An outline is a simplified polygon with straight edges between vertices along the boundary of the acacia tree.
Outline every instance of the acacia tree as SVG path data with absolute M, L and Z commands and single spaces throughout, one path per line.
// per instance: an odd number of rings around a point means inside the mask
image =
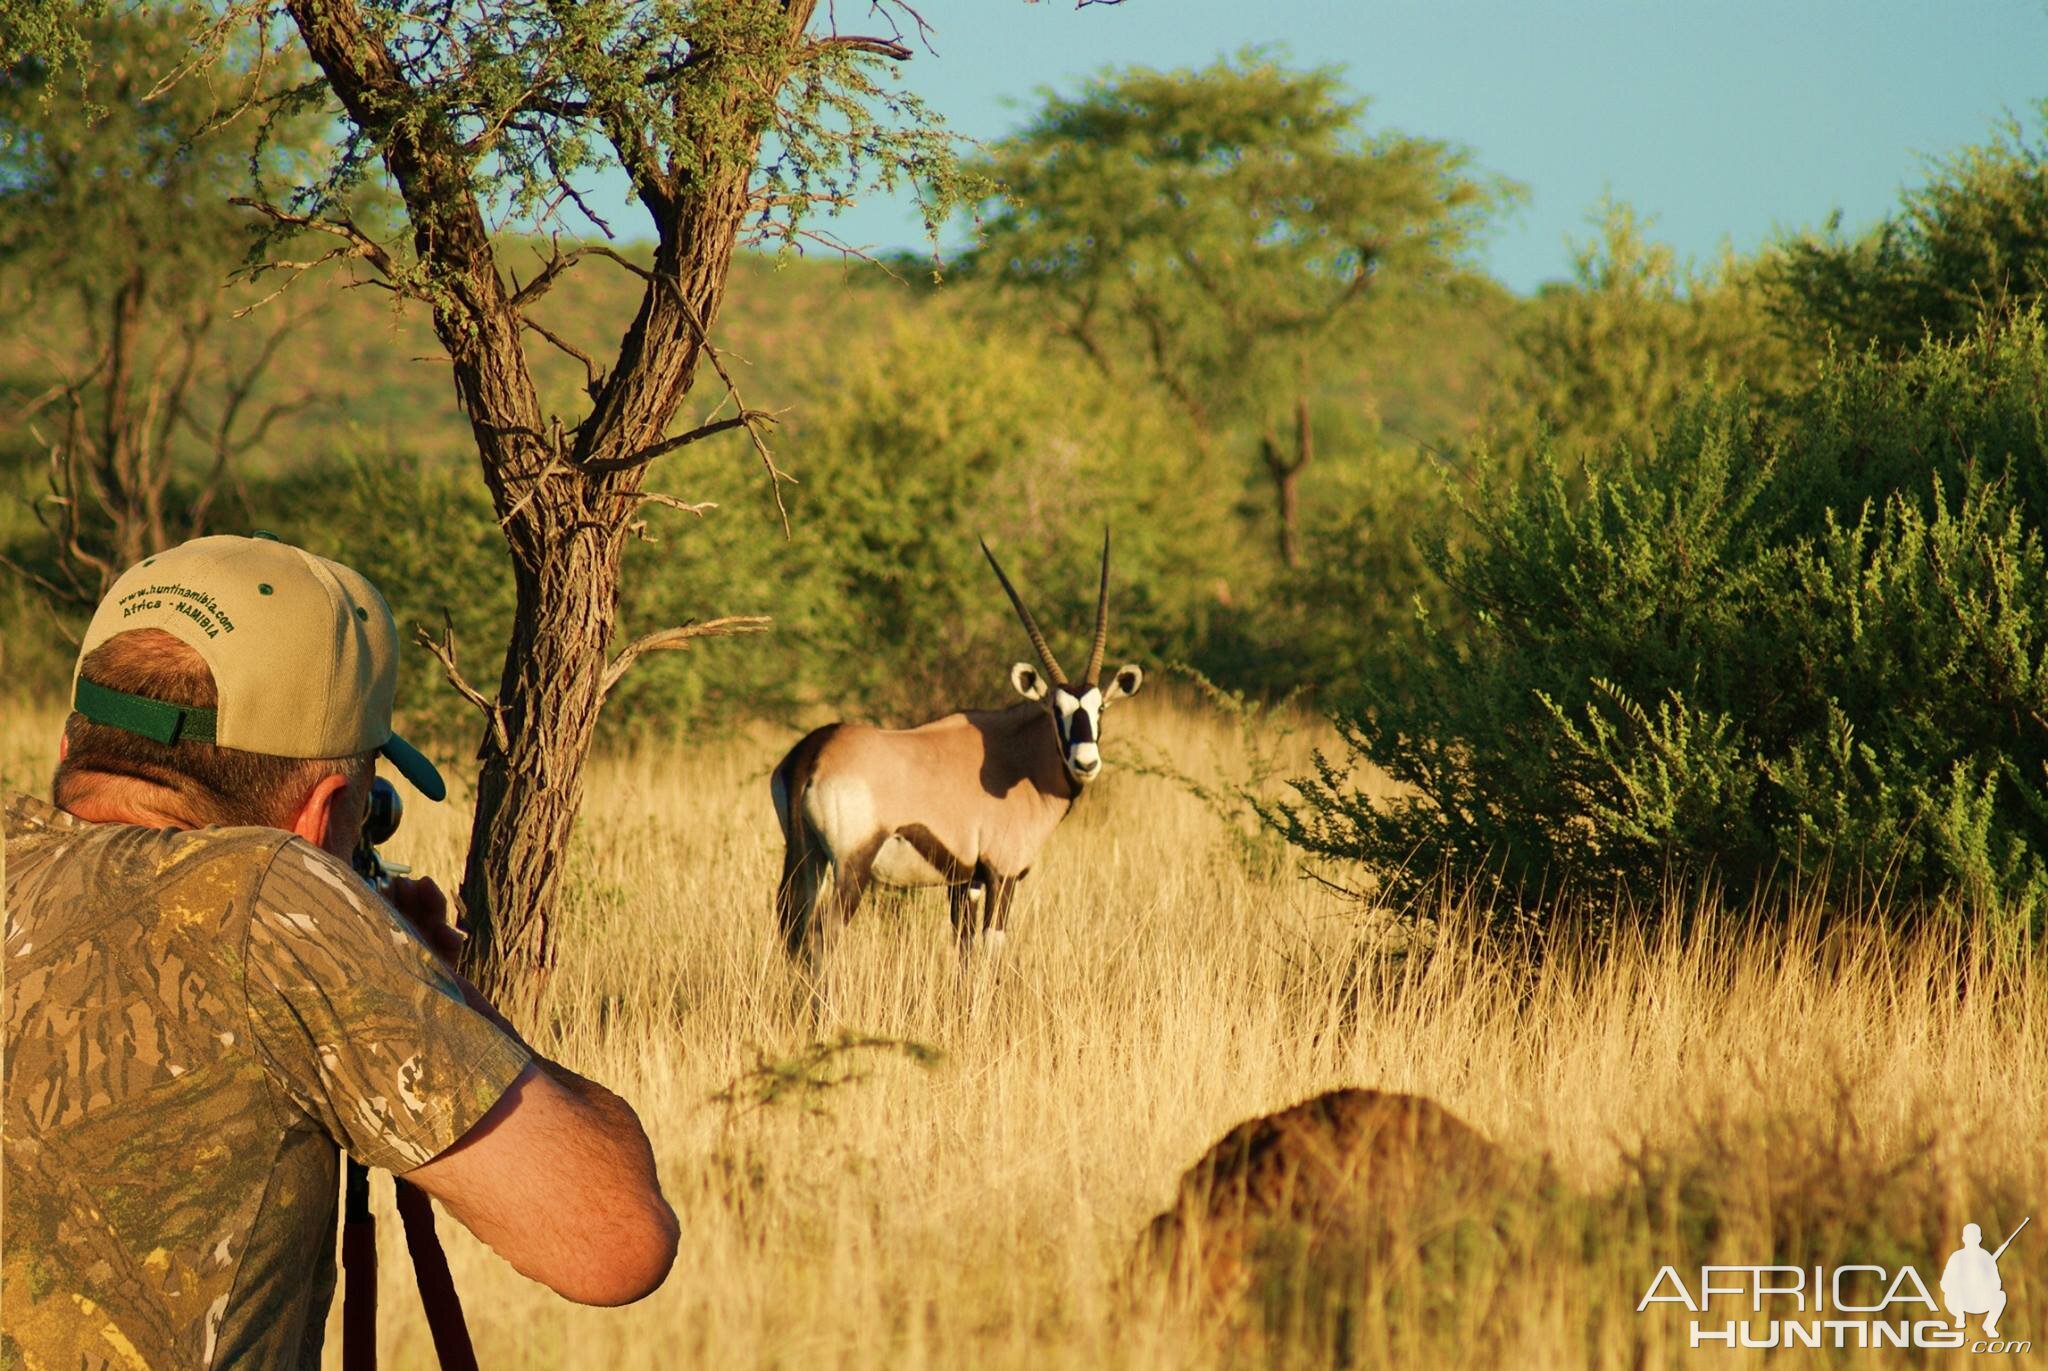
M 1199 71 L 1114 70 L 1089 82 L 1077 96 L 1050 95 L 1035 121 L 976 165 L 1005 195 L 986 204 L 982 243 L 967 262 L 1025 297 L 1053 330 L 1110 375 L 1125 374 L 1164 389 L 1208 442 L 1233 427 L 1250 427 L 1274 491 L 1280 557 L 1298 563 L 1297 485 L 1313 454 L 1308 396 L 1403 294 L 1447 281 L 1486 219 L 1519 191 L 1508 182 L 1472 174 L 1467 153 L 1442 142 L 1363 129 L 1365 102 L 1348 97 L 1334 68 L 1293 72 L 1255 53 Z
M 332 257 L 431 313 L 508 547 L 516 597 L 515 623 L 494 690 L 467 682 L 450 636 L 427 640 L 455 684 L 486 716 L 471 842 L 461 889 L 472 968 L 491 991 L 529 990 L 554 959 L 552 912 L 598 714 L 609 690 L 642 655 L 764 621 L 721 619 L 655 630 L 616 644 L 622 557 L 653 503 L 681 503 L 643 489 L 650 463 L 721 434 L 745 435 L 776 482 L 763 411 L 746 406 L 712 343 L 732 253 L 742 237 L 801 239 L 814 211 L 844 203 L 864 184 L 913 181 L 935 221 L 962 188 L 950 136 L 883 68 L 909 57 L 928 26 L 904 0 L 863 6 L 868 33 L 843 33 L 829 0 L 508 0 L 420 5 L 374 0 L 227 0 L 194 37 L 194 52 L 211 55 L 252 36 L 261 53 L 300 52 L 318 73 L 272 111 L 328 110 L 340 131 L 332 153 L 288 195 L 252 194 L 247 207 L 284 232 L 327 237 Z M 622 171 L 653 242 L 644 259 L 598 242 L 556 246 L 519 279 L 493 226 L 509 218 L 612 231 L 585 199 L 597 174 Z M 566 272 L 595 259 L 638 276 L 644 290 L 615 344 L 564 338 L 534 318 L 533 308 Z M 576 413 L 551 412 L 534 384 L 528 347 L 559 347 L 582 364 L 587 381 Z M 387 237 L 348 214 L 349 195 L 377 177 L 389 181 L 404 231 Z M 681 408 L 707 361 L 724 384 L 718 408 L 678 429 Z M 15 0 L 32 31 L 50 0 Z
M 287 387 L 258 390 L 285 340 L 311 311 L 287 307 L 235 328 L 221 287 L 249 248 L 249 225 L 226 200 L 248 181 L 252 157 L 273 163 L 303 153 L 310 140 L 304 121 L 278 120 L 263 151 L 230 115 L 256 97 L 263 74 L 236 69 L 215 82 L 160 85 L 185 60 L 194 11 L 171 6 L 99 16 L 80 30 L 97 57 L 82 81 L 69 79 L 44 56 L 0 66 L 0 260 L 12 287 L 3 318 L 15 342 L 37 353 L 52 379 L 8 416 L 45 448 L 48 492 L 33 504 L 49 538 L 31 566 L 0 558 L 62 605 L 91 605 L 120 571 L 165 544 L 204 532 L 238 458 L 311 397 Z

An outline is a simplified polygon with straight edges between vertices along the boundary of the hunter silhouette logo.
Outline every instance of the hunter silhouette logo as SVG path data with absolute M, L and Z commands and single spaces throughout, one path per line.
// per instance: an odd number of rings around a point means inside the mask
M 1981 1227 L 1974 1223 L 1966 1224 L 1962 1234 L 1964 1245 L 1950 1256 L 1941 1280 L 1943 1302 L 1959 1329 L 1965 1327 L 1967 1315 L 1985 1315 L 1982 1327 L 1987 1339 L 2000 1338 L 1997 1322 L 2007 1303 L 1997 1267 L 1997 1261 L 2030 1221 L 2029 1215 L 1993 1253 L 1983 1251 Z
M 1655 1304 L 1679 1304 L 1690 1313 L 1689 1345 L 1733 1348 L 1946 1348 L 1981 1353 L 2026 1353 L 2032 1342 L 2004 1337 L 1998 1327 L 2008 1301 L 1997 1263 L 2032 1219 L 2028 1215 L 1995 1250 L 1985 1250 L 1981 1226 L 1967 1224 L 1941 1272 L 1939 1304 L 1919 1269 L 1909 1263 L 1893 1269 L 1873 1264 L 1796 1266 L 1716 1264 L 1698 1267 L 1696 1285 L 1672 1265 L 1661 1266 L 1637 1306 L 1639 1315 Z M 1981 1338 L 1967 1332 L 1972 1318 L 1981 1319 Z

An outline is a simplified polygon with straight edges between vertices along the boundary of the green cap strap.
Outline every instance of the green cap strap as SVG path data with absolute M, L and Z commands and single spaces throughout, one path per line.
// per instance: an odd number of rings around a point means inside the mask
M 91 721 L 135 733 L 168 745 L 183 740 L 211 742 L 215 739 L 215 710 L 173 704 L 115 690 L 82 678 L 78 680 L 73 701 L 75 710 Z

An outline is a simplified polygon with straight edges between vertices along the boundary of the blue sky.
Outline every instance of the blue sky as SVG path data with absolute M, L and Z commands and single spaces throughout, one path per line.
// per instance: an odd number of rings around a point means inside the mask
M 1341 64 L 1353 89 L 1370 98 L 1369 124 L 1464 143 L 1481 166 L 1527 183 L 1531 200 L 1484 248 L 1483 264 L 1518 291 L 1569 273 L 1568 237 L 1586 238 L 1588 211 L 1607 190 L 1654 218 L 1653 233 L 1688 257 L 1710 261 L 1724 240 L 1750 251 L 1778 229 L 1815 225 L 1837 207 L 1851 226 L 1875 221 L 1922 175 L 1923 158 L 1983 140 L 2003 111 L 2025 115 L 2048 93 L 2048 0 L 1260 0 L 1132 0 L 1075 11 L 1070 0 L 927 0 L 919 6 L 936 28 L 935 54 L 920 51 L 904 75 L 961 133 L 998 138 L 1025 120 L 1042 85 L 1065 90 L 1104 65 L 1197 66 L 1251 44 L 1275 44 L 1298 65 Z M 921 246 L 919 224 L 909 203 L 874 195 L 829 226 L 847 241 L 884 248 Z M 842 30 L 859 31 L 860 0 L 839 0 Z

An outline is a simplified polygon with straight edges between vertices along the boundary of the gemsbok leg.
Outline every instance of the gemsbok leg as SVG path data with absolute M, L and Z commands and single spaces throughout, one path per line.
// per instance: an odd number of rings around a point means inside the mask
M 984 864 L 977 864 L 969 880 L 949 887 L 950 906 L 963 972 L 967 967 L 977 946 L 992 958 L 1000 953 L 1005 937 L 1005 925 L 1009 903 L 1014 893 L 1016 879 L 998 874 Z
M 1007 921 L 1021 876 L 992 876 L 988 897 L 988 909 L 983 934 L 983 941 L 992 960 L 1000 956 L 1007 936 Z
M 956 937 L 964 947 L 977 931 L 982 903 L 985 897 L 985 889 L 977 874 L 966 879 L 949 884 L 947 888 L 950 919 Z
M 821 973 L 826 958 L 836 945 L 847 924 L 859 908 L 871 879 L 872 867 L 883 840 L 877 839 L 833 866 L 831 890 L 822 902 L 814 901 L 813 916 L 800 946 L 813 977 Z

